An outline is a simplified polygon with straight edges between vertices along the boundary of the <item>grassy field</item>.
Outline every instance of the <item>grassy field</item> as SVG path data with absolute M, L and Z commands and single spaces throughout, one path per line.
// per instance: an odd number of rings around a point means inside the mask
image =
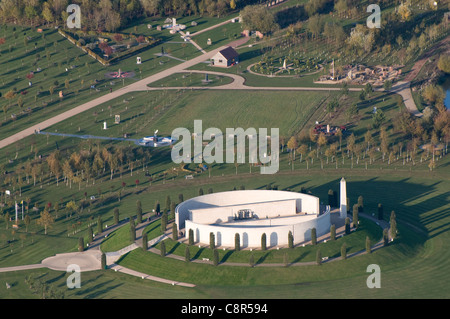
M 224 85 L 228 84 L 233 82 L 233 79 L 229 77 L 220 75 L 208 75 L 208 82 L 204 82 L 206 79 L 204 74 L 192 73 L 187 72 L 185 73 L 176 73 L 172 75 L 158 81 L 149 84 L 150 87 L 195 87 L 193 86 L 202 87 L 212 87 Z
M 437 182 L 434 176 L 429 174 L 420 177 L 392 172 L 380 177 L 368 174 L 339 172 L 337 176 L 328 170 L 323 172 L 297 172 L 293 174 L 278 174 L 274 176 L 238 176 L 233 180 L 228 179 L 211 181 L 205 180 L 206 185 L 213 187 L 215 191 L 229 190 L 235 185 L 243 184 L 248 189 L 258 189 L 269 183 L 277 183 L 280 189 L 298 190 L 302 186 L 321 198 L 326 198 L 328 189 L 337 189 L 341 174 L 345 176 L 348 182 L 348 193 L 352 203 L 356 202 L 357 196 L 363 195 L 366 213 L 376 212 L 376 207 L 379 202 L 383 203 L 387 217 L 389 211 L 395 210 L 399 224 L 400 238 L 394 244 L 373 253 L 344 261 L 338 261 L 318 267 L 312 266 L 280 268 L 272 269 L 271 273 L 263 267 L 217 267 L 182 262 L 135 250 L 122 260 L 123 265 L 145 269 L 150 266 L 149 273 L 171 279 L 190 279 L 198 278 L 200 286 L 188 291 L 188 296 L 193 298 L 201 296 L 228 298 L 239 290 L 255 293 L 255 298 L 298 298 L 304 296 L 316 297 L 320 296 L 363 297 L 429 297 L 448 296 L 446 284 L 448 261 L 448 254 L 444 247 L 449 235 L 448 228 L 449 211 L 448 196 L 449 183 L 445 181 Z M 198 181 L 189 187 L 182 184 L 169 183 L 148 191 L 121 204 L 121 211 L 131 211 L 136 198 L 142 199 L 144 209 L 152 205 L 157 198 L 162 202 L 167 194 L 174 194 L 181 191 L 186 199 L 196 195 L 197 188 L 203 185 Z M 365 285 L 365 268 L 372 263 L 379 264 L 382 270 L 382 290 L 369 290 Z M 122 289 L 118 287 L 98 295 L 106 298 L 114 296 Z M 127 298 L 137 297 L 138 293 L 127 292 Z M 93 296 L 80 293 L 79 297 Z M 299 283 L 303 285 L 302 289 L 298 290 Z M 259 278 L 265 278 L 263 284 Z M 172 287 L 166 287 L 169 292 Z
M 137 199 L 141 200 L 144 213 L 150 213 L 158 200 L 163 208 L 167 195 L 175 201 L 181 193 L 187 199 L 198 195 L 199 190 L 228 191 L 242 186 L 246 189 L 265 189 L 268 184 L 284 190 L 311 192 L 325 203 L 329 189 L 338 190 L 341 177 L 346 177 L 350 207 L 363 195 L 365 213 L 376 213 L 378 203 L 383 203 L 386 221 L 391 211 L 396 212 L 400 235 L 394 244 L 369 254 L 317 266 L 265 267 L 212 266 L 187 263 L 137 249 L 121 258 L 121 265 L 170 279 L 196 283 L 196 288 L 173 287 L 107 271 L 84 273 L 82 290 L 66 290 L 65 274 L 44 269 L 0 274 L 0 281 L 12 284 L 12 289 L 0 291 L 0 298 L 40 298 L 41 294 L 33 291 L 24 282 L 26 275 L 34 276 L 71 298 L 245 298 L 250 295 L 254 298 L 436 298 L 450 297 L 448 271 L 450 258 L 448 250 L 450 216 L 448 156 L 437 157 L 437 167 L 433 172 L 428 169 L 428 157 L 413 164 L 398 157 L 392 163 L 382 162 L 379 152 L 373 164 L 366 156 L 357 161 L 343 155 L 338 159 L 296 160 L 293 166 L 286 149 L 281 153 L 280 172 L 266 177 L 250 165 L 212 164 L 207 172 L 195 173 L 196 165 L 186 165 L 187 172 L 183 172 L 170 159 L 170 148 L 150 150 L 151 158 L 145 165 L 137 164 L 133 171 L 128 168 L 110 178 L 107 172 L 95 180 L 95 184 L 82 182 L 70 186 L 62 182 L 58 186 L 45 172 L 34 187 L 33 182 L 18 185 L 14 180 L 7 186 L 19 202 L 28 198 L 42 209 L 48 202 L 64 204 L 71 200 L 80 202 L 85 198 L 96 197 L 81 211 L 71 216 L 62 208 L 47 236 L 42 227 L 36 224 L 39 214 L 30 209 L 31 223 L 27 232 L 23 221 L 14 233 L 5 218 L 0 219 L 0 267 L 38 263 L 46 257 L 62 252 L 75 251 L 79 236 L 86 238 L 88 225 L 92 225 L 95 232 L 97 218 L 101 216 L 104 226 L 113 224 L 113 208 L 120 207 L 120 220 L 135 214 Z M 358 104 L 359 114 L 348 119 L 344 112 L 351 104 L 359 101 L 356 92 L 339 100 L 342 107 L 328 115 L 325 107 L 339 92 L 199 91 L 184 90 L 172 91 L 163 89 L 158 91 L 130 93 L 51 127 L 50 132 L 120 137 L 126 133 L 131 139 L 151 135 L 158 128 L 160 136 L 170 135 L 174 128 L 184 127 L 192 131 L 194 120 L 203 119 L 203 128 L 279 127 L 284 139 L 310 128 L 317 121 L 333 125 L 346 125 L 360 143 L 372 122 L 371 113 L 374 105 L 385 113 L 391 146 L 403 139 L 392 126 L 400 111 L 395 94 L 373 93 L 370 99 Z M 58 37 L 54 30 L 45 30 L 45 39 L 35 34 L 26 46 L 21 31 L 31 35 L 32 30 L 16 30 L 17 36 L 1 27 L 9 45 L 16 41 L 10 53 L 3 47 L 0 63 L 7 65 L 2 91 L 15 85 L 20 93 L 29 85 L 25 75 L 42 60 L 44 72 L 34 74 L 33 85 L 23 97 L 25 107 L 37 105 L 30 115 L 4 121 L 0 130 L 1 138 L 50 116 L 116 88 L 179 63 L 176 59 L 155 56 L 162 51 L 160 45 L 141 54 L 144 64 L 139 68 L 132 57 L 113 67 L 104 68 Z M 22 170 L 25 162 L 45 157 L 57 147 L 66 159 L 71 153 L 119 144 L 137 148 L 129 142 L 86 141 L 74 138 L 34 135 L 0 151 L 0 161 L 9 172 Z M 247 73 L 245 67 L 260 60 L 264 43 L 252 41 L 241 49 L 241 64 L 221 71 L 243 75 L 250 86 L 314 86 L 315 75 L 291 79 L 276 79 Z M 200 53 L 167 32 L 157 33 L 155 26 L 163 21 L 143 20 L 122 31 L 164 36 L 164 51 L 180 59 L 187 59 Z M 367 233 L 374 241 L 381 236 L 376 225 L 363 223 L 363 229 L 334 243 L 320 244 L 323 255 L 338 256 L 341 241 L 348 241 L 349 253 L 364 249 L 364 240 Z M 67 76 L 64 68 L 73 64 L 78 67 L 69 70 L 69 93 L 62 101 L 45 93 L 33 102 L 40 85 L 44 91 L 58 78 L 60 90 Z M 229 25 L 198 36 L 200 43 L 211 37 L 215 46 L 229 41 L 239 25 Z M 129 233 L 127 224 L 104 242 L 102 250 L 115 251 L 129 244 Z M 367 289 L 367 266 L 374 263 L 380 265 L 382 273 L 382 289 Z M 314 261 L 315 247 L 299 247 L 289 251 L 289 261 Z M 102 78 L 105 72 L 117 71 L 118 67 L 125 71 L 135 71 L 135 78 L 112 84 Z M 194 20 L 200 25 L 188 28 L 191 33 L 225 19 L 186 17 L 178 21 L 187 24 Z M 255 262 L 283 262 L 283 251 L 256 252 Z M 221 261 L 248 263 L 250 251 L 234 252 L 221 252 Z M 156 84 L 165 86 L 200 82 L 204 75 L 194 75 L 188 81 L 174 75 Z M 191 247 L 191 256 L 211 258 L 211 250 Z M 184 246 L 168 241 L 168 251 L 184 257 Z M 157 221 L 146 228 L 150 239 L 162 234 Z M 14 99 L 6 115 L 21 112 Z M 97 87 L 99 91 L 88 89 L 92 79 L 101 80 Z M 23 51 L 12 68 L 7 60 Z M 193 69 L 216 70 L 202 63 Z M 121 124 L 113 124 L 115 114 L 121 114 Z M 86 71 L 90 72 L 82 88 L 81 77 Z M 43 58 L 45 50 L 49 52 L 51 63 Z M 0 209 L 13 214 L 12 205 Z M 183 179 L 185 174 L 194 174 L 194 180 Z M 314 49 L 321 50 L 326 43 L 318 43 Z M 108 130 L 101 129 L 104 121 L 108 123 Z M 1 106 L 10 102 L 3 98 Z M 151 30 L 147 28 L 147 22 L 153 25 Z M 79 96 L 70 93 L 77 89 Z

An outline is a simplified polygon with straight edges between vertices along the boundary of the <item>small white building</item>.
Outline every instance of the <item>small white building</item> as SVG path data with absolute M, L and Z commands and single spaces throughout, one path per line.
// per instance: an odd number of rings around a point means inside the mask
M 232 47 L 228 47 L 216 53 L 212 58 L 212 65 L 219 67 L 229 67 L 239 63 L 239 54 Z

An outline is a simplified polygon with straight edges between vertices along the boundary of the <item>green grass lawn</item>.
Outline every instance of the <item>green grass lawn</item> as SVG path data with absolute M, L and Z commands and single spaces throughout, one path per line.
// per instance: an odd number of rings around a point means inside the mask
M 192 73 L 186 72 L 184 73 L 176 73 L 165 78 L 149 84 L 150 87 L 192 87 L 197 86 L 202 87 L 211 87 L 224 85 L 229 84 L 233 82 L 232 78 L 226 76 L 216 75 L 208 75 L 208 82 L 204 82 L 206 79 L 204 74 Z

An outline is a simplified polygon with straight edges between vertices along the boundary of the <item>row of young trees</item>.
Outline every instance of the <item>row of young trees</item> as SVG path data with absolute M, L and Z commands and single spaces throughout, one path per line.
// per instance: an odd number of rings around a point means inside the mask
M 327 136 L 324 132 L 316 133 L 312 128 L 308 135 L 301 133 L 287 139 L 281 136 L 280 143 L 282 149 L 286 146 L 290 153 L 291 160 L 295 160 L 298 153 L 300 162 L 307 158 L 313 164 L 315 159 L 322 161 L 325 155 L 327 163 L 337 160 L 339 152 L 344 162 L 345 157 L 355 159 L 357 164 L 367 156 L 370 164 L 379 159 L 390 164 L 398 159 L 415 164 L 422 144 L 430 144 L 422 153 L 420 161 L 422 161 L 430 156 L 433 163 L 437 154 L 442 155 L 446 154 L 448 145 L 450 141 L 450 115 L 442 104 L 437 104 L 429 110 L 431 111 L 420 118 L 415 117 L 405 110 L 400 112 L 390 123 L 384 119 L 379 124 L 368 128 L 363 136 L 357 136 L 353 133 L 345 135 L 340 129 L 334 136 Z M 387 128 L 391 123 L 394 129 L 394 133 L 388 133 Z M 394 134 L 399 136 L 397 144 L 392 136 Z M 374 113 L 374 123 L 377 118 Z

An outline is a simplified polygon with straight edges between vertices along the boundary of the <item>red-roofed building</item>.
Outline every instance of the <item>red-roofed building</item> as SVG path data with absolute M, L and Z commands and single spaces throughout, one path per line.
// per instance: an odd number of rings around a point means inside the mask
M 229 67 L 239 62 L 239 54 L 232 47 L 227 47 L 214 55 L 211 60 L 212 60 L 212 64 L 215 66 L 222 67 Z

